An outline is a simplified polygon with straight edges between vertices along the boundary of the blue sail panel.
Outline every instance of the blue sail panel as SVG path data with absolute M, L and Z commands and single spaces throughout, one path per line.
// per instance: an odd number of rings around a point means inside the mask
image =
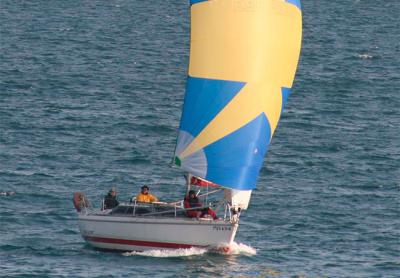
M 187 81 L 185 101 L 184 104 L 182 117 L 181 121 L 180 130 L 186 131 L 194 137 L 198 135 L 201 130 L 226 106 L 241 89 L 246 84 L 243 82 L 228 81 L 222 80 L 201 78 L 191 77 L 189 76 Z
M 299 0 L 287 0 L 285 1 L 294 5 L 300 9 L 301 11 L 301 1 Z
M 251 122 L 227 136 L 205 148 L 205 153 L 207 161 L 207 171 L 205 179 L 210 180 L 220 185 L 235 189 L 244 190 L 249 190 L 255 188 L 258 175 L 263 163 L 264 157 L 270 141 L 271 132 L 269 124 L 264 112 Z
M 190 0 L 190 5 L 192 5 L 202 2 L 209 1 L 207 0 Z
M 285 105 L 288 99 L 291 92 L 291 88 L 282 87 L 281 89 L 282 97 L 282 105 L 281 112 L 283 112 L 284 108 Z

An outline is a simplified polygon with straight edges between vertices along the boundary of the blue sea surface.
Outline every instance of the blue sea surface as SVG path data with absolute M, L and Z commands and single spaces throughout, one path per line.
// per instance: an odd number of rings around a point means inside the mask
M 0 195 L 0 277 L 400 277 L 400 1 L 337 0 L 303 1 L 303 43 L 300 63 L 293 90 L 273 139 L 248 210 L 243 213 L 236 242 L 246 247 L 236 254 L 226 255 L 210 252 L 195 252 L 188 254 L 127 254 L 100 252 L 87 245 L 81 237 L 77 225 L 77 216 L 71 201 L 73 191 L 84 191 L 96 207 L 110 186 L 117 186 L 121 200 L 137 193 L 139 186 L 149 184 L 153 193 L 165 201 L 181 198 L 184 191 L 182 173 L 171 166 L 184 94 L 188 63 L 190 22 L 188 0 L 143 1 L 135 0 L 25 1 L 0 0 L 0 192 L 17 192 L 10 196 Z

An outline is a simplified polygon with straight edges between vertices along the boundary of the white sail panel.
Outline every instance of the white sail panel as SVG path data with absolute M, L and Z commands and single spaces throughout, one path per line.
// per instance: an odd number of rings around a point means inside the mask
M 240 209 L 243 210 L 247 209 L 249 204 L 252 191 L 253 190 L 243 190 L 229 189 L 225 189 L 225 200 L 231 203 L 232 207 L 236 210 Z

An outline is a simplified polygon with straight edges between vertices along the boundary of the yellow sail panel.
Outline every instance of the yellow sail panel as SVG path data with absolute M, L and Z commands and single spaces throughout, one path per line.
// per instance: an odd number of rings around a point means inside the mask
M 225 80 L 242 81 L 248 82 L 253 81 L 268 80 L 285 87 L 291 87 L 296 69 L 300 50 L 301 32 L 301 10 L 294 5 L 281 0 L 212 0 L 193 5 L 191 9 L 191 38 L 189 76 L 193 76 Z

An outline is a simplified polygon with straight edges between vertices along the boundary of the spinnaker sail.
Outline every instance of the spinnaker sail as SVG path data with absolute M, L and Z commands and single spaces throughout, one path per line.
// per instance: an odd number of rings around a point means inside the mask
M 249 192 L 246 196 L 255 188 L 260 169 L 292 86 L 299 58 L 302 33 L 301 29 L 302 21 L 300 0 L 191 0 L 191 36 L 189 70 L 184 104 L 175 153 L 174 163 L 189 173 L 226 188 Z

